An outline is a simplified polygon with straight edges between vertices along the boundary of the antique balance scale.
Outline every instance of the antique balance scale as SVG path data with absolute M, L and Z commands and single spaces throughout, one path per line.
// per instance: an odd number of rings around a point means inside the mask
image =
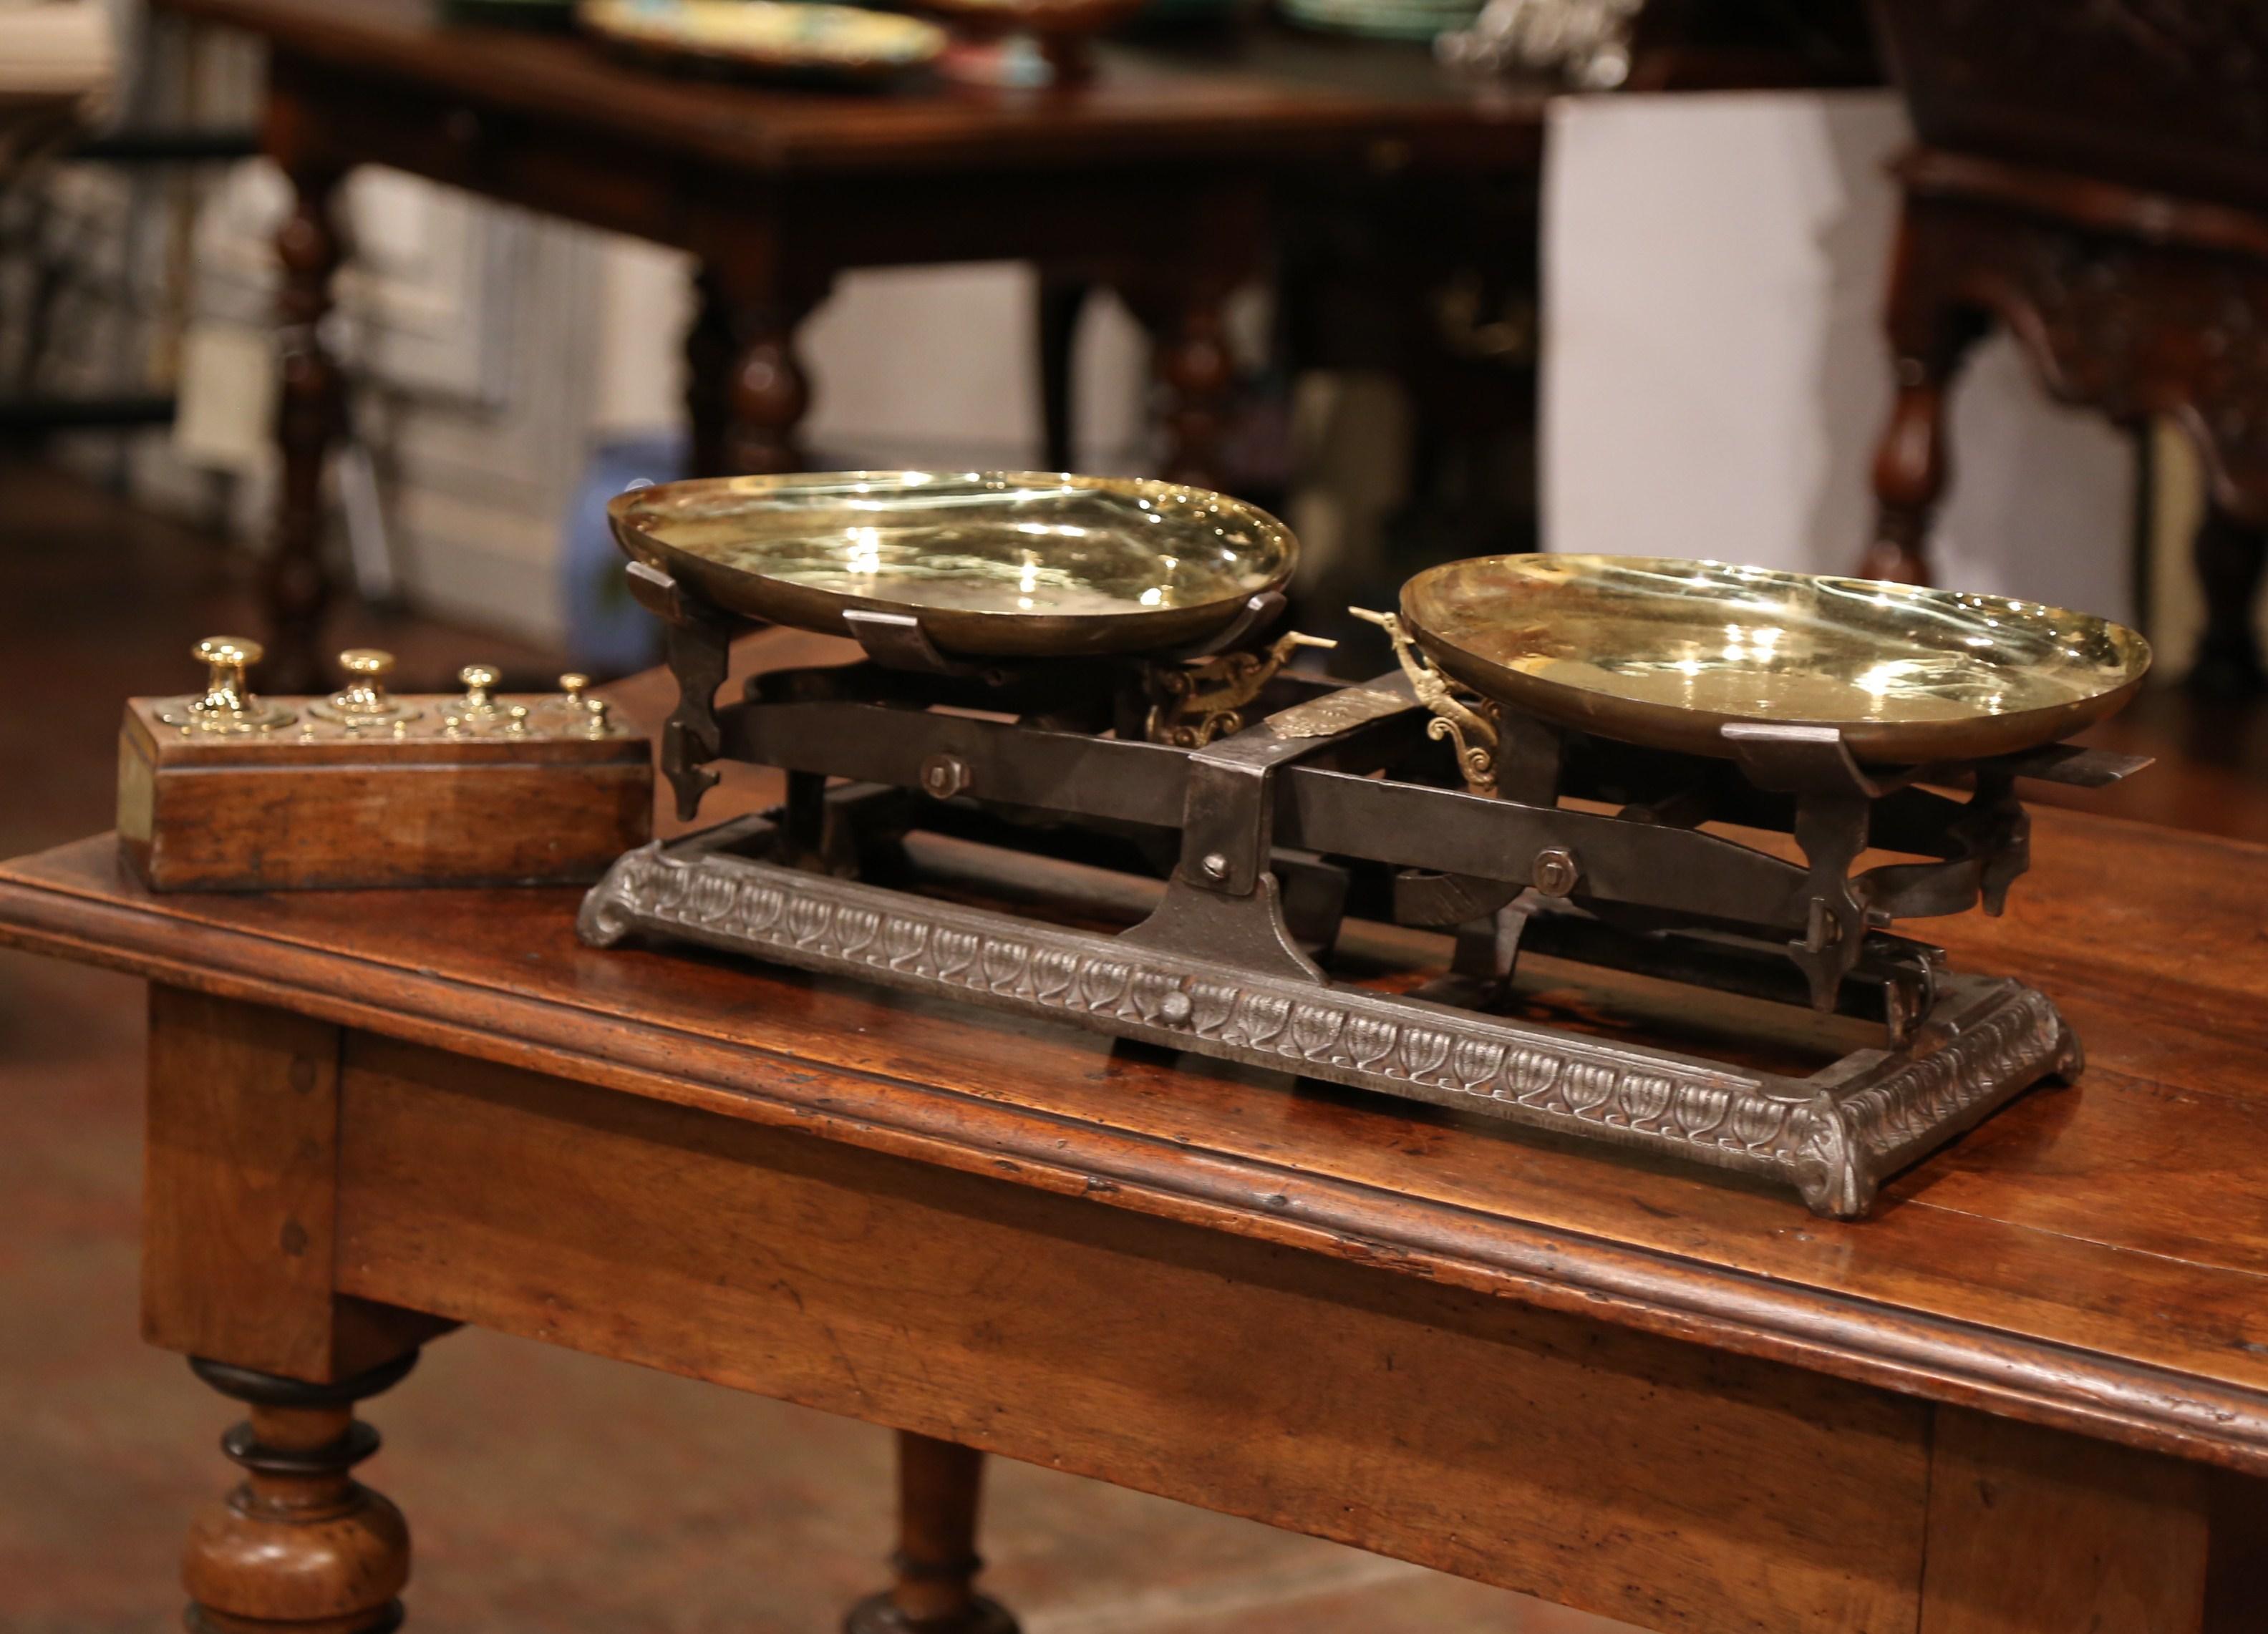
M 2021 779 L 2099 787 L 2144 763 L 2061 741 L 2132 695 L 2149 659 L 2134 633 L 2093 618 L 1988 597 L 1678 561 L 1522 556 L 1453 563 L 1412 578 L 1385 627 L 1398 667 L 1352 685 L 1292 668 L 1305 637 L 1275 631 L 1298 546 L 1274 519 L 1223 497 L 1163 483 L 1063 476 L 893 473 L 691 481 L 622 495 L 612 511 L 636 593 L 664 618 L 681 696 L 661 754 L 682 816 L 693 817 L 722 760 L 784 770 L 780 807 L 622 856 L 583 905 L 585 939 L 678 938 L 1661 1153 L 1790 1184 L 1821 1214 L 1861 1215 L 1882 1181 L 2043 1078 L 2078 1071 L 2080 1043 L 2047 997 L 2016 981 L 1951 971 L 1939 949 L 1889 932 L 1896 921 L 1999 908 L 2029 860 Z M 1695 994 L 1739 1012 L 1795 1006 L 1844 1029 L 1824 1064 L 1784 1070 L 1534 1019 L 1515 999 L 1514 975 L 1528 953 Z M 760 621 L 852 637 L 862 661 L 765 672 L 719 708 L 729 638 Z M 1342 966 L 1343 933 L 1359 923 L 1442 950 L 1432 969 L 1395 981 Z M 923 870 L 941 857 L 958 872 L 945 888 Z

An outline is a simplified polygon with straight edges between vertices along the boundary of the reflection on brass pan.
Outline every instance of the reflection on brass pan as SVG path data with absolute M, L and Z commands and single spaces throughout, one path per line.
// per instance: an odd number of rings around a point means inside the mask
M 1228 626 L 1253 595 L 1281 587 L 1291 573 L 1298 548 L 1291 533 L 1267 513 L 1218 494 L 1161 482 L 1041 474 L 887 472 L 702 479 L 636 489 L 612 501 L 609 517 L 623 550 L 676 577 L 726 613 L 843 635 L 847 609 L 912 613 L 939 650 L 969 657 L 1035 657 L 1140 652 L 1197 641 Z
M 1465 560 L 1426 570 L 1403 586 L 1401 615 L 1418 645 L 1441 670 L 1486 696 L 1557 722 L 1645 746 L 1722 755 L 1721 725 L 1736 721 L 1836 725 L 1861 761 L 1891 765 L 1986 757 L 2056 741 L 2117 710 L 2137 688 L 2150 662 L 2147 644 L 2134 631 L 2090 615 L 1992 596 L 1675 559 L 1531 555 Z

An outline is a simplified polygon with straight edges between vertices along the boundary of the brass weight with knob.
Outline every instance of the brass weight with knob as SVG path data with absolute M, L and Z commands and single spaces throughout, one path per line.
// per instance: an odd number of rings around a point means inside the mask
M 353 737 L 372 728 L 387 727 L 397 739 L 429 714 L 426 706 L 388 691 L 395 655 L 378 648 L 345 649 L 336 657 L 345 684 L 327 697 L 306 701 L 302 713 L 278 703 L 255 696 L 247 683 L 247 671 L 263 657 L 261 644 L 247 638 L 216 635 L 196 643 L 192 656 L 209 667 L 206 691 L 158 705 L 155 718 L 190 734 L 264 732 L 300 721 L 300 738 L 311 742 L 340 730 Z M 560 696 L 539 710 L 497 696 L 500 671 L 493 665 L 475 663 L 461 666 L 455 678 L 465 689 L 460 696 L 431 701 L 440 737 L 497 736 L 520 737 L 549 726 L 549 734 L 597 740 L 620 735 L 608 700 L 590 695 L 590 677 L 572 671 L 559 676 Z
M 292 722 L 295 712 L 281 705 L 259 699 L 248 688 L 247 672 L 264 657 L 264 649 L 255 641 L 232 636 L 212 636 L 199 641 L 192 650 L 192 657 L 208 666 L 207 689 L 202 696 L 184 699 L 159 710 L 158 718 L 165 724 L 196 732 L 230 733 L 264 731 Z
M 310 715 L 352 727 L 404 722 L 423 712 L 416 705 L 391 697 L 386 688 L 395 661 L 393 654 L 373 648 L 353 648 L 340 652 L 337 661 L 347 677 L 347 684 L 328 698 L 309 705 Z
M 493 693 L 500 680 L 500 673 L 493 665 L 474 664 L 460 667 L 456 677 L 467 691 L 444 715 L 444 729 L 448 735 L 510 733 L 524 732 L 529 711 L 526 706 L 498 700 Z
M 607 738 L 615 731 L 610 722 L 611 705 L 607 699 L 588 695 L 589 677 L 582 673 L 570 672 L 559 675 L 558 683 L 563 696 L 561 706 L 565 712 L 563 730 L 575 736 L 593 739 Z

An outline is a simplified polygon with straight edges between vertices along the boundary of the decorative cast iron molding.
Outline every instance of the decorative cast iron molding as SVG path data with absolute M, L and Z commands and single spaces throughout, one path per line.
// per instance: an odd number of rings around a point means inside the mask
M 849 974 L 1073 1022 L 1109 1033 L 1493 1115 L 1778 1179 L 1794 1187 L 1815 1211 L 1850 1218 L 1864 1211 L 1884 1175 L 1962 1130 L 2059 1064 L 2075 1065 L 2075 1045 L 2046 998 L 2014 983 L 1951 981 L 1939 1008 L 1952 1024 L 1920 1030 L 1943 1041 L 1928 1055 L 1856 1057 L 1814 1080 L 1744 1071 L 1660 1050 L 1610 1043 L 1403 997 L 1161 957 L 1111 938 L 731 856 L 670 852 L 659 842 L 622 857 L 584 902 L 578 928 L 585 941 L 603 947 L 635 932 L 671 936 L 823 972 Z

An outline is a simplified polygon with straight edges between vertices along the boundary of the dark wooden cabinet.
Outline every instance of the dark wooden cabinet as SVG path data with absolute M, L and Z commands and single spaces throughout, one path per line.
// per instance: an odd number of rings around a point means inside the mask
M 2209 512 L 2196 543 L 2209 622 L 2191 675 L 2199 688 L 2223 695 L 2257 692 L 2263 681 L 2251 625 L 2268 530 L 2268 11 L 2245 0 L 2112 0 L 2080 6 L 2053 0 L 1875 0 L 1890 68 L 1911 107 L 1920 145 L 1900 166 L 1904 210 L 1887 319 L 1897 370 L 1896 396 L 1874 469 L 1880 522 L 1861 570 L 1871 576 L 1918 581 L 1927 577 L 1926 534 L 1951 464 L 1945 435 L 1945 394 L 1970 344 L 1997 324 L 2019 339 L 2049 393 L 2132 425 L 2167 416 L 2190 434 L 2208 472 Z

